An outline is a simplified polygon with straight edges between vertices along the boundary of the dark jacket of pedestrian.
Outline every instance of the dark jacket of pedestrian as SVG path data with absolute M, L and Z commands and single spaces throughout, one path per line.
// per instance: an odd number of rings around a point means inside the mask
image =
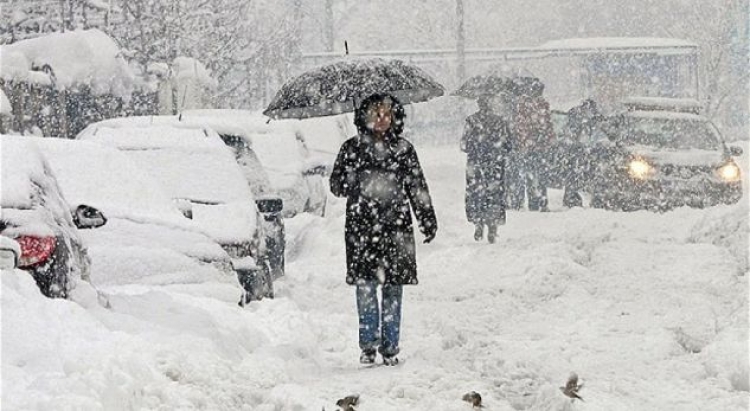
M 336 197 L 347 197 L 345 231 L 347 267 L 346 283 L 357 284 L 366 281 L 379 280 L 387 284 L 418 284 L 413 225 L 411 209 L 421 231 L 430 242 L 437 232 L 437 221 L 426 181 L 415 150 L 412 144 L 400 136 L 403 126 L 403 107 L 399 104 L 393 109 L 397 112 L 393 127 L 379 139 L 374 136 L 372 130 L 365 124 L 364 113 L 356 113 L 355 120 L 359 133 L 342 144 L 330 177 L 330 190 Z M 379 269 L 384 276 L 381 280 L 377 277 Z
M 505 168 L 508 155 L 511 149 L 509 126 L 505 119 L 493 113 L 487 101 L 480 101 L 480 110 L 467 117 L 460 145 L 461 150 L 467 154 L 466 177 L 466 191 L 465 204 L 467 220 L 476 224 L 501 225 L 505 219 Z

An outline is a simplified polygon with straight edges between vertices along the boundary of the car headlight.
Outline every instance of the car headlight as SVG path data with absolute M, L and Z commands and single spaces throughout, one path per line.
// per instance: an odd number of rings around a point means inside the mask
M 738 166 L 733 162 L 729 162 L 718 169 L 718 173 L 721 178 L 725 181 L 729 182 L 738 181 L 740 178 L 740 170 Z
M 646 179 L 651 175 L 653 171 L 653 167 L 646 161 L 642 159 L 632 159 L 628 165 L 628 171 L 630 176 L 637 179 Z

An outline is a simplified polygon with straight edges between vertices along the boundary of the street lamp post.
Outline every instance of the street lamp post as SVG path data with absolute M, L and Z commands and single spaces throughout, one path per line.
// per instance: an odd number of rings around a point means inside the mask
M 456 45 L 457 63 L 457 84 L 461 84 L 465 77 L 465 44 L 464 21 L 464 9 L 463 0 L 456 0 L 457 31 L 456 35 L 457 41 Z

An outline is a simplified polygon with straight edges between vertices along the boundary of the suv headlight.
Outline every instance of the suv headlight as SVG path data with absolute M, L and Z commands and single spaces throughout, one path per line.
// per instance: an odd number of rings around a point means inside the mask
M 717 172 L 721 179 L 728 182 L 734 182 L 740 180 L 740 169 L 735 163 L 731 161 L 717 169 Z
M 654 172 L 654 167 L 649 164 L 645 159 L 637 158 L 630 161 L 628 165 L 628 172 L 631 177 L 642 180 L 649 178 Z

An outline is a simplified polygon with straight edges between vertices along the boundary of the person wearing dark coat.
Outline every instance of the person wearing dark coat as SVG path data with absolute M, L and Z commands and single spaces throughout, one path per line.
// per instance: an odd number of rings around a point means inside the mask
M 493 113 L 489 97 L 485 96 L 478 99 L 479 111 L 467 117 L 463 135 L 461 139 L 460 148 L 467 154 L 465 207 L 467 219 L 475 225 L 474 239 L 479 242 L 483 237 L 484 227 L 487 226 L 487 238 L 490 243 L 494 243 L 499 225 L 504 225 L 506 220 L 505 199 L 506 194 L 505 185 L 505 170 L 507 158 L 510 152 L 510 131 L 507 122 L 500 116 Z
M 563 198 L 563 205 L 567 207 L 582 207 L 583 203 L 583 199 L 579 192 L 582 188 L 582 175 L 585 167 L 584 160 L 584 149 L 585 145 L 589 144 L 595 135 L 596 129 L 602 120 L 602 116 L 595 101 L 590 99 L 586 99 L 581 104 L 571 108 L 568 112 L 568 123 L 567 125 L 570 136 L 570 141 L 567 148 L 566 158 L 567 172 Z
M 428 187 L 414 147 L 400 135 L 403 130 L 404 108 L 396 98 L 387 94 L 375 94 L 365 99 L 355 113 L 355 123 L 359 133 L 342 144 L 330 177 L 330 189 L 334 196 L 346 198 L 345 244 L 347 265 L 346 283 L 356 286 L 356 296 L 359 319 L 359 344 L 361 351 L 360 362 L 367 364 L 375 363 L 376 350 L 380 352 L 386 365 L 395 365 L 398 361 L 402 295 L 402 286 L 418 284 L 414 236 L 411 209 L 427 244 L 435 238 L 438 226 Z M 382 301 L 378 305 L 377 286 L 382 284 Z
M 509 172 L 509 207 L 516 209 L 521 209 L 525 197 L 528 202 L 528 210 L 533 211 L 548 211 L 548 203 L 545 177 L 547 172 L 545 161 L 547 151 L 554 139 L 554 135 L 549 104 L 543 96 L 544 84 L 538 79 L 534 77 L 520 77 L 513 82 L 513 106 L 512 115 L 510 119 L 511 125 L 513 152 L 511 156 L 512 162 Z

